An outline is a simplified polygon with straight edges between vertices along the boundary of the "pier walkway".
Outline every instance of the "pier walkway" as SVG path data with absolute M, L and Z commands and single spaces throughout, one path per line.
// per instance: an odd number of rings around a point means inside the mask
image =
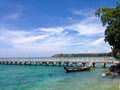
M 114 59 L 112 57 L 96 58 L 82 58 L 76 57 L 78 58 L 0 58 L 0 64 L 13 65 L 43 65 L 50 66 L 48 65 L 55 66 L 78 66 L 83 65 L 83 66 L 87 65 L 93 67 L 95 67 L 95 64 L 100 64 L 102 68 L 103 67 L 106 67 L 106 64 L 112 64 L 114 63 Z

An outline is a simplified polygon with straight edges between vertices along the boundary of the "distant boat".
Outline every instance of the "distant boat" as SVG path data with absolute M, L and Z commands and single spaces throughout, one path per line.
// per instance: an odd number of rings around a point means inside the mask
M 74 72 L 81 71 L 90 70 L 90 67 L 86 66 L 83 66 L 79 67 L 64 67 L 64 70 L 65 68 L 67 72 Z

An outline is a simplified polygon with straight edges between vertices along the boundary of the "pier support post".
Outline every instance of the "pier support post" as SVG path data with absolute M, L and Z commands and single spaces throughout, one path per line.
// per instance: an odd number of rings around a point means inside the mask
M 27 62 L 29 63 L 26 65 L 30 65 L 31 67 L 31 62 Z
M 35 66 L 37 66 L 37 62 L 35 62 Z
M 17 65 L 17 62 L 14 62 L 15 65 Z
M 50 62 L 52 63 L 52 66 L 54 66 L 54 62 Z
M 46 66 L 49 66 L 49 62 L 46 62 Z
M 31 66 L 32 65 L 31 61 L 29 65 Z
M 53 62 L 53 65 L 56 66 L 56 62 Z
M 94 68 L 95 66 L 95 62 L 90 62 L 89 66 Z
M 21 63 L 23 62 L 19 62 L 19 65 L 23 64 Z
M 41 67 L 42 65 L 42 60 L 40 63 Z
M 10 64 L 11 65 L 14 63 L 11 61 Z
M 69 63 L 70 67 L 72 66 L 72 62 Z
M 64 62 L 61 62 L 61 66 L 64 66 Z
M 95 63 L 93 61 L 92 66 L 94 69 L 95 67 Z
M 26 62 L 24 62 L 24 65 L 26 65 Z
M 101 63 L 102 68 L 106 68 L 106 63 Z
M 83 66 L 87 65 L 85 64 L 87 63 L 82 63 Z
M 61 66 L 61 62 L 57 62 L 59 63 L 59 66 Z
M 3 63 L 1 62 L 0 62 L 1 65 Z
M 9 63 L 7 60 L 6 64 L 8 65 Z
M 5 64 L 5 61 L 3 61 L 3 64 Z
M 77 65 L 77 63 L 74 63 L 75 66 L 74 67 L 78 66 Z
M 66 62 L 66 66 L 68 67 L 69 62 Z

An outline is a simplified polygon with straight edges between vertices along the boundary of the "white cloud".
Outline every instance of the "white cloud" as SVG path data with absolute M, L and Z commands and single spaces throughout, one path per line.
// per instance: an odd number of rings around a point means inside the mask
M 72 13 L 76 15 L 87 16 L 88 17 L 89 16 L 93 16 L 93 15 L 95 11 L 96 10 L 91 9 L 88 9 L 84 10 L 72 10 Z
M 7 51 L 10 53 L 14 53 L 18 54 L 22 53 L 22 55 L 37 55 L 41 54 L 42 56 L 49 53 L 49 55 L 51 55 L 57 53 L 76 53 L 83 52 L 87 53 L 94 52 L 106 52 L 110 49 L 109 48 L 104 42 L 104 38 L 103 37 L 105 28 L 103 27 L 102 26 L 98 19 L 92 16 L 93 17 L 87 17 L 83 20 L 82 20 L 77 23 L 71 24 L 72 25 L 67 25 L 63 27 L 60 26 L 56 27 L 45 28 L 45 27 L 36 28 L 32 30 L 15 30 L 3 28 L 0 28 L 0 42 L 2 43 L 7 42 L 4 44 L 10 44 L 12 47 Z M 73 20 L 73 18 L 68 18 L 69 20 Z M 92 38 L 93 36 L 97 36 L 93 38 Z M 73 32 L 76 31 L 76 33 Z M 2 47 L 2 46 L 0 47 L 1 49 Z
M 50 34 L 52 33 L 55 34 L 59 34 L 65 29 L 62 27 L 55 27 L 51 28 L 37 28 L 36 30 L 42 31 L 47 33 L 51 33 Z
M 15 44 L 27 43 L 32 42 L 39 40 L 41 40 L 47 37 L 49 37 L 49 35 L 33 35 L 34 32 L 31 32 L 27 31 L 29 32 L 25 31 L 20 31 L 14 30 L 0 29 L 0 37 L 1 35 L 0 40 L 7 42 L 8 42 L 14 45 Z
M 20 13 L 16 12 L 18 13 L 13 13 L 9 14 L 4 18 L 8 19 L 15 19 L 20 17 Z
M 9 37 L 14 36 L 18 36 L 21 37 L 19 36 L 23 37 L 21 36 L 32 34 L 30 32 L 23 30 L 14 30 L 6 28 L 0 28 L 0 35 L 2 36 Z
M 38 40 L 41 40 L 47 37 L 49 37 L 49 35 L 40 35 L 36 36 L 33 36 L 20 38 L 12 38 L 11 42 L 15 44 L 26 43 L 30 42 L 34 42 Z
M 21 17 L 24 7 L 21 5 L 16 5 L 12 12 L 10 12 L 4 16 L 4 20 L 5 18 L 6 20 L 9 19 L 16 19 L 20 17 Z
M 72 17 L 68 17 L 67 20 L 71 22 L 75 22 L 76 20 L 75 21 Z
M 94 41 L 92 45 L 94 46 L 98 46 L 99 44 L 99 46 L 105 43 L 104 40 L 104 38 L 99 38 L 101 39 L 97 39 L 95 42 Z
M 68 26 L 64 27 L 69 30 L 74 30 L 79 32 L 79 35 L 84 35 L 88 36 L 89 35 L 93 35 L 100 34 L 104 32 L 105 28 L 101 26 L 101 23 L 97 21 L 98 19 L 94 17 L 91 17 L 87 18 L 84 20 L 78 23 Z

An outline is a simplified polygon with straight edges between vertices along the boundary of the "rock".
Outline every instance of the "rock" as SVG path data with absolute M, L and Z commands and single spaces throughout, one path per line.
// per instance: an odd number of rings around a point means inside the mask
M 115 64 L 111 66 L 106 74 L 107 75 L 120 75 L 120 63 L 116 63 L 118 64 Z

